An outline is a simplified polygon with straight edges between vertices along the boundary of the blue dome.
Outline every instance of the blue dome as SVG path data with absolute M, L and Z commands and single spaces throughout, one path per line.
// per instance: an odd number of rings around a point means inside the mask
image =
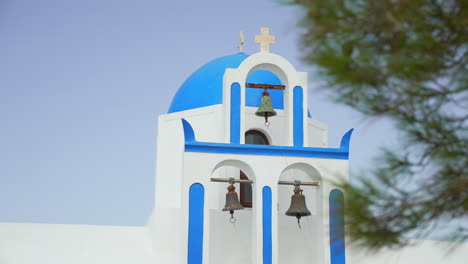
M 223 77 L 224 73 L 227 68 L 237 68 L 249 55 L 242 53 L 221 57 L 206 64 L 193 73 L 182 85 L 176 93 L 169 109 L 168 113 L 176 112 L 219 104 L 222 104 L 223 98 Z M 249 75 L 246 81 L 248 83 L 275 84 L 281 84 L 281 82 L 275 74 L 265 70 L 258 70 Z M 258 107 L 263 90 L 248 88 L 246 91 L 246 106 Z M 269 92 L 273 102 L 274 109 L 284 109 L 283 94 L 283 90 L 270 90 Z

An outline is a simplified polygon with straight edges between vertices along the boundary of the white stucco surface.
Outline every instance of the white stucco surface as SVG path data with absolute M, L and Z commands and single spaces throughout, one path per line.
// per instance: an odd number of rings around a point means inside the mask
M 178 263 L 187 257 L 182 250 L 176 249 L 182 257 L 175 259 L 170 258 L 162 252 L 157 259 L 153 252 L 154 244 L 170 249 L 174 249 L 173 236 L 156 238 L 150 235 L 150 228 L 142 227 L 102 226 L 46 224 L 15 223 L 0 223 L 0 264 L 7 264 L 97 264 L 110 263 L 155 264 Z M 347 248 L 347 263 L 356 264 L 466 264 L 468 259 L 468 243 L 461 244 L 452 251 L 447 250 L 453 247 L 453 243 L 447 242 L 426 240 L 428 241 L 411 241 L 415 245 L 399 250 L 387 250 L 374 254 L 364 251 L 359 251 L 354 248 Z M 211 241 L 217 241 L 216 248 L 235 245 L 232 241 L 225 243 L 223 241 L 224 235 L 218 232 L 211 235 Z M 231 226 L 226 235 L 245 237 L 248 234 L 238 230 L 239 226 Z M 249 263 L 244 254 L 249 252 L 248 244 L 239 244 L 245 251 L 237 257 L 244 263 Z M 211 263 L 217 263 L 227 255 L 218 254 L 209 257 L 213 260 L 219 260 Z M 239 213 L 238 217 L 240 222 L 244 221 L 250 212 L 249 211 Z M 210 215 L 214 213 L 218 216 L 212 219 L 225 220 L 221 212 L 210 211 Z M 288 264 L 292 262 L 280 259 L 279 264 Z M 328 254 L 327 249 L 323 253 Z
M 102 226 L 46 224 L 12 223 L 0 223 L 0 264 L 101 264 L 105 263 L 120 264 L 154 264 L 151 237 L 147 227 Z

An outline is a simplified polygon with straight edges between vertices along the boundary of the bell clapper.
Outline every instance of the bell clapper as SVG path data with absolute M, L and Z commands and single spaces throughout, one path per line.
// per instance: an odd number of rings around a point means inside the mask
M 231 210 L 230 212 L 231 216 L 229 220 L 233 225 L 236 221 L 236 218 L 232 215 L 234 215 L 234 210 Z
M 301 189 L 300 188 L 300 181 L 297 181 L 296 179 L 294 186 L 294 194 L 298 195 L 296 194 L 302 195 L 303 190 Z M 297 215 L 296 213 L 296 216 L 299 228 L 302 229 L 301 226 L 300 222 L 301 216 L 302 215 L 298 213 Z
M 296 216 L 298 223 L 299 228 L 301 229 L 300 218 L 301 220 L 301 216 L 302 215 L 298 214 Z
M 230 182 L 229 182 L 230 184 L 227 189 L 228 189 L 228 192 L 235 192 L 234 179 L 232 178 L 230 178 Z M 230 210 L 229 212 L 231 216 L 229 220 L 233 225 L 236 221 L 236 218 L 234 216 L 234 210 Z
M 235 192 L 235 189 L 234 182 L 232 178 L 230 178 L 230 184 L 227 189 L 228 189 L 228 192 Z M 231 216 L 229 220 L 233 225 L 236 221 L 236 218 L 234 216 L 234 210 L 230 210 L 229 212 Z
M 300 188 L 300 181 L 295 180 L 294 189 L 294 194 L 298 194 L 302 195 L 303 190 L 301 189 Z M 298 223 L 299 228 L 301 229 L 300 218 L 301 220 L 301 214 L 297 214 L 296 216 Z
M 268 120 L 268 114 L 266 111 L 264 114 L 265 121 L 265 125 L 268 129 L 270 125 L 270 122 Z M 264 93 L 263 91 L 262 96 L 269 96 L 269 94 L 267 90 L 268 89 L 264 89 Z
M 268 115 L 269 114 L 265 113 L 265 125 L 268 129 L 270 125 L 270 122 L 268 120 Z

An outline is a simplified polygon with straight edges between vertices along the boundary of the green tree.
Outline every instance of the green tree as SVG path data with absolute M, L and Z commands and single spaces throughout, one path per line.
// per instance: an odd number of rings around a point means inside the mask
M 373 249 L 379 249 L 386 246 L 405 246 L 403 236 L 423 236 L 437 228 L 437 224 L 453 219 L 468 223 L 468 18 L 468 0 L 292 0 L 291 4 L 298 6 L 303 10 L 303 17 L 300 25 L 305 31 L 302 42 L 306 52 L 305 60 L 318 68 L 318 76 L 322 76 L 327 82 L 329 91 L 335 101 L 347 105 L 368 116 L 375 118 L 389 118 L 395 122 L 404 139 L 400 151 L 384 150 L 366 177 L 360 177 L 351 183 L 339 183 L 340 187 L 345 191 L 346 205 L 345 215 L 347 236 L 358 245 Z M 446 235 L 451 239 L 464 240 L 468 239 L 468 226 L 458 225 Z

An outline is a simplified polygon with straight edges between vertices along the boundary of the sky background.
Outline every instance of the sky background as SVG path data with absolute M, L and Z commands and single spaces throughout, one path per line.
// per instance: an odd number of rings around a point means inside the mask
M 157 122 L 158 116 L 166 113 L 176 91 L 189 75 L 204 64 L 218 57 L 236 53 L 239 31 L 243 30 L 245 38 L 244 53 L 251 54 L 258 52 L 260 46 L 253 41 L 261 27 L 270 27 L 270 33 L 276 37 L 276 44 L 271 46 L 271 52 L 281 55 L 292 63 L 298 71 L 313 72 L 313 67 L 301 62 L 300 30 L 297 26 L 301 10 L 270 0 L 205 1 L 95 0 L 0 0 L 0 222 L 22 222 L 105 225 L 145 225 L 152 211 L 154 198 Z M 370 167 L 378 149 L 384 146 L 392 147 L 398 145 L 397 134 L 389 121 L 367 119 L 349 108 L 330 102 L 323 88 L 327 85 L 312 73 L 309 77 L 309 109 L 313 117 L 329 125 L 329 147 L 338 147 L 343 134 L 351 128 L 355 128 L 351 141 L 350 168 L 354 172 Z

